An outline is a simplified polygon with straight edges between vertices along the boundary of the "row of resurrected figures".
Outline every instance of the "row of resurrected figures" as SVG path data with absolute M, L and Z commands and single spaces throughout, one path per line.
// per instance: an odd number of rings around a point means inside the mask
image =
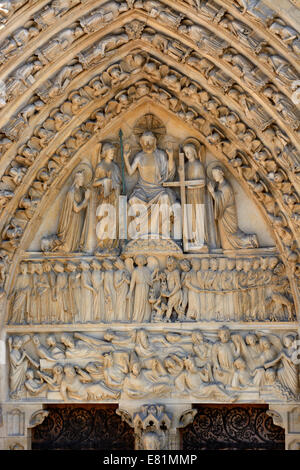
M 85 260 L 60 262 L 56 261 L 21 262 L 14 289 L 10 295 L 10 315 L 8 320 L 9 324 L 43 324 L 105 322 L 129 322 L 212 321 L 290 321 L 294 319 L 293 304 L 288 295 L 289 283 L 284 275 L 283 266 L 276 257 L 245 259 L 221 258 L 196 258 L 178 260 L 171 256 L 167 258 L 165 270 L 149 264 L 151 259 L 141 255 L 124 260 L 118 257 L 113 260 L 107 259 L 101 262 L 96 258 L 89 262 Z
M 125 334 L 111 331 L 106 331 L 102 339 L 79 332 L 73 333 L 48 334 L 43 340 L 41 335 L 12 336 L 8 338 L 10 361 L 9 391 L 11 399 L 19 399 L 36 397 L 51 398 L 50 392 L 56 392 L 56 400 L 79 400 L 83 401 L 107 399 L 118 399 L 122 392 L 132 399 L 179 395 L 184 396 L 188 395 L 199 398 L 211 398 L 223 401 L 232 401 L 237 400 L 240 392 L 263 391 L 267 388 L 268 397 L 275 395 L 287 400 L 296 399 L 299 395 L 298 361 L 295 360 L 295 334 L 287 333 L 281 337 L 251 332 L 233 332 L 223 326 L 214 335 L 216 339 L 206 337 L 200 330 L 177 332 L 148 332 L 144 330 L 133 330 Z

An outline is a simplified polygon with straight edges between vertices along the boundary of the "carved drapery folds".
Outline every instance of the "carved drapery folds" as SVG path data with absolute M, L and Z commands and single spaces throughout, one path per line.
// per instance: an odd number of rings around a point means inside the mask
M 119 257 L 109 260 L 93 257 L 80 260 L 38 260 L 22 261 L 9 302 L 8 325 L 44 325 L 104 323 L 134 323 L 227 321 L 232 322 L 295 322 L 295 311 L 288 279 L 284 273 L 284 267 L 276 256 L 256 256 L 235 258 L 212 255 L 200 258 L 167 256 L 163 269 L 159 267 L 158 259 L 152 256 L 138 255 L 123 259 Z
M 203 401 L 224 402 L 232 402 L 242 400 L 297 401 L 299 392 L 297 352 L 294 334 L 287 332 L 265 334 L 264 330 L 229 330 L 225 325 L 210 331 L 192 330 L 187 326 L 179 331 L 175 329 L 136 329 L 118 332 L 112 329 L 105 329 L 98 332 L 86 332 L 21 335 L 13 335 L 8 337 L 9 361 L 9 399 L 29 401 L 38 398 L 43 401 L 54 400 L 62 401 L 103 402 L 117 402 L 121 400 L 145 400 L 169 398 L 191 402 Z

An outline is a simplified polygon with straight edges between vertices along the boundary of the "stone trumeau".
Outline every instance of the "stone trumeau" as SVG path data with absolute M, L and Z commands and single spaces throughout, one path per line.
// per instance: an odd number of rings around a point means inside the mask
M 199 410 L 205 416 L 223 416 L 220 406 L 230 406 L 243 416 L 258 416 L 272 420 L 274 442 L 282 442 L 277 426 L 285 429 L 285 449 L 300 448 L 299 330 L 300 312 L 300 62 L 300 6 L 297 0 L 0 0 L 0 407 L 0 449 L 32 449 L 32 435 L 41 439 L 54 415 L 61 424 L 72 411 L 74 416 L 123 422 L 113 439 L 116 447 L 128 441 L 135 449 L 176 450 L 195 442 L 193 421 Z M 254 432 L 252 442 L 261 445 Z M 109 434 L 107 421 L 103 426 Z

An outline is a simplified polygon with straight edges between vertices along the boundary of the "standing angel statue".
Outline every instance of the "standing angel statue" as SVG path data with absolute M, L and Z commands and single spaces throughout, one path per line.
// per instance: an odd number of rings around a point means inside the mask
M 96 214 L 98 221 L 96 229 L 98 249 L 99 253 L 108 252 L 111 254 L 118 254 L 119 250 L 118 223 L 118 216 L 119 198 L 121 190 L 121 174 L 118 165 L 113 161 L 116 153 L 116 148 L 113 143 L 107 142 L 102 145 L 100 151 L 100 160 L 96 167 L 94 176 L 93 187 L 97 189 L 97 209 Z

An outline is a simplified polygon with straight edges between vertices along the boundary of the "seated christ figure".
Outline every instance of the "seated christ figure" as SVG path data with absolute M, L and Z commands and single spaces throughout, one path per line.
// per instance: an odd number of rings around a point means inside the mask
M 176 193 L 169 188 L 164 186 L 164 183 L 172 180 L 175 175 L 175 165 L 173 151 L 172 149 L 163 150 L 158 148 L 155 135 L 149 131 L 145 131 L 140 138 L 140 143 L 142 150 L 135 155 L 131 163 L 129 162 L 130 156 L 130 150 L 128 146 L 125 146 L 124 159 L 128 175 L 132 176 L 137 170 L 138 174 L 138 180 L 128 200 L 129 206 L 129 215 L 136 217 L 137 230 L 135 236 L 129 233 L 129 238 L 159 238 L 168 235 L 170 238 L 171 230 L 172 205 L 176 202 Z

